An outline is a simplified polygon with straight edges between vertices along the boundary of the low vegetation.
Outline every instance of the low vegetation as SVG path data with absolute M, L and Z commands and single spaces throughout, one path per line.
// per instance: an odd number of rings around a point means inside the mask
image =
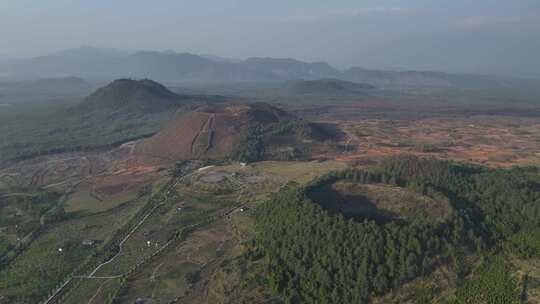
M 10 261 L 18 255 L 28 244 L 39 230 L 47 224 L 60 220 L 64 217 L 62 212 L 55 211 L 61 197 L 60 193 L 49 191 L 31 191 L 27 189 L 13 189 L 11 194 L 0 196 L 0 270 Z

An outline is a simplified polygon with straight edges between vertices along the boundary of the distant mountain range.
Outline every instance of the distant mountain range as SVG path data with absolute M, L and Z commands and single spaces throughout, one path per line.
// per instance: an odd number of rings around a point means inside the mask
M 299 80 L 289 81 L 285 83 L 285 88 L 288 94 L 333 96 L 338 96 L 349 95 L 354 96 L 365 95 L 376 88 L 370 84 L 358 83 L 337 79 L 325 78 L 324 79 L 310 80 Z
M 4 82 L 0 83 L 0 102 L 13 103 L 26 101 L 61 100 L 71 98 L 76 98 L 90 94 L 97 86 L 79 77 L 60 77 L 58 78 L 42 78 L 34 80 Z
M 242 61 L 206 55 L 198 55 L 186 53 L 146 51 L 129 52 L 117 50 L 88 47 L 80 47 L 29 59 L 9 60 L 0 61 L 0 75 L 5 78 L 18 79 L 31 79 L 73 76 L 104 81 L 119 78 L 149 78 L 168 83 L 212 83 L 235 82 L 280 82 L 294 80 L 312 80 L 328 78 L 371 84 L 380 88 L 422 87 L 445 88 L 457 87 L 468 88 L 500 88 L 525 85 L 534 86 L 539 84 L 540 80 L 517 79 L 506 77 L 455 74 L 439 72 L 374 70 L 355 67 L 343 71 L 335 68 L 324 62 L 316 62 L 310 63 L 288 58 L 284 59 L 272 58 L 249 58 Z

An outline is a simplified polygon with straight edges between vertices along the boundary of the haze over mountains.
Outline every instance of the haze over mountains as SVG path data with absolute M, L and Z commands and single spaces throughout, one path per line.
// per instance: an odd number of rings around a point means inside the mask
M 540 304 L 540 59 L 540 0 L 496 1 L 365 0 L 231 1 L 178 0 L 0 1 L 0 233 L 0 304 L 146 304 L 171 303 L 194 304 Z
M 72 99 L 87 95 L 96 89 L 96 85 L 79 77 L 75 77 L 67 76 L 69 77 L 43 78 L 25 81 L 10 81 L 0 82 L 0 104 L 4 101 L 9 103 L 28 101 L 58 99 Z
M 0 61 L 0 76 L 7 79 L 32 79 L 73 76 L 102 81 L 107 81 L 118 78 L 149 78 L 168 83 L 212 83 L 235 82 L 278 82 L 301 79 L 308 80 L 331 78 L 370 84 L 379 87 L 420 87 L 449 88 L 453 87 L 470 88 L 484 88 L 522 86 L 536 86 L 540 80 L 517 79 L 506 77 L 455 74 L 440 72 L 410 71 L 391 71 L 375 70 L 353 67 L 342 71 L 324 62 L 305 62 L 289 58 L 250 58 L 241 61 L 205 55 L 198 55 L 187 53 L 144 51 L 130 52 L 112 49 L 103 49 L 91 47 L 74 48 L 34 58 Z

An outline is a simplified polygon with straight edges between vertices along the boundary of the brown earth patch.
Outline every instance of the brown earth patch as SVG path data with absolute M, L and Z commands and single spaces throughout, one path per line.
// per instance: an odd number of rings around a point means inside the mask
M 389 156 L 401 154 L 410 154 L 470 162 L 495 167 L 510 167 L 516 165 L 540 165 L 540 118 L 497 116 L 474 116 L 468 117 L 458 116 L 434 118 L 404 119 L 395 120 L 387 118 L 359 118 L 348 120 L 330 120 L 338 125 L 346 134 L 346 138 L 338 143 L 345 148 L 341 150 L 324 151 L 314 157 L 322 159 L 334 159 L 348 161 L 374 160 Z
M 264 125 L 278 121 L 281 116 L 288 115 L 283 111 L 267 105 L 240 104 L 214 105 L 202 107 L 194 111 L 184 114 L 173 121 L 160 132 L 151 138 L 142 141 L 135 147 L 135 155 L 144 162 L 168 162 L 185 159 L 212 158 L 219 158 L 228 156 L 239 142 L 243 132 L 256 125 Z

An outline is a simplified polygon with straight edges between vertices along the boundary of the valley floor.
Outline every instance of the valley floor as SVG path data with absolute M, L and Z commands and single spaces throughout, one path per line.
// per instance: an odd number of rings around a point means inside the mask
M 351 105 L 349 110 L 328 107 L 325 114 L 309 112 L 301 107 L 294 110 L 306 117 L 316 117 L 319 122 L 338 126 L 345 134 L 343 140 L 316 151 L 312 161 L 266 161 L 247 164 L 234 163 L 210 165 L 199 161 L 186 162 L 179 167 L 138 163 L 131 156 L 136 143 L 129 143 L 109 152 L 72 153 L 44 156 L 20 162 L 0 170 L 0 204 L 4 211 L 0 212 L 0 303 L 48 303 L 162 303 L 273 303 L 278 300 L 248 271 L 242 257 L 253 236 L 253 210 L 271 194 L 290 182 L 305 183 L 329 171 L 369 165 L 384 157 L 403 153 L 476 163 L 492 167 L 537 166 L 540 162 L 540 118 L 497 115 L 453 115 L 389 118 L 371 112 L 353 120 L 354 111 L 366 111 L 360 106 Z M 514 260 L 516 274 L 526 274 L 530 279 L 521 282 L 529 303 L 540 302 L 539 262 L 530 260 Z M 39 196 L 42 192 L 60 193 L 60 197 L 43 203 L 43 210 L 28 210 L 17 207 L 27 195 L 29 200 Z M 431 275 L 453 291 L 456 283 L 442 266 Z M 403 293 L 397 290 L 396 295 L 375 299 L 375 303 L 399 302 Z M 425 280 L 416 280 L 411 286 L 426 284 Z

